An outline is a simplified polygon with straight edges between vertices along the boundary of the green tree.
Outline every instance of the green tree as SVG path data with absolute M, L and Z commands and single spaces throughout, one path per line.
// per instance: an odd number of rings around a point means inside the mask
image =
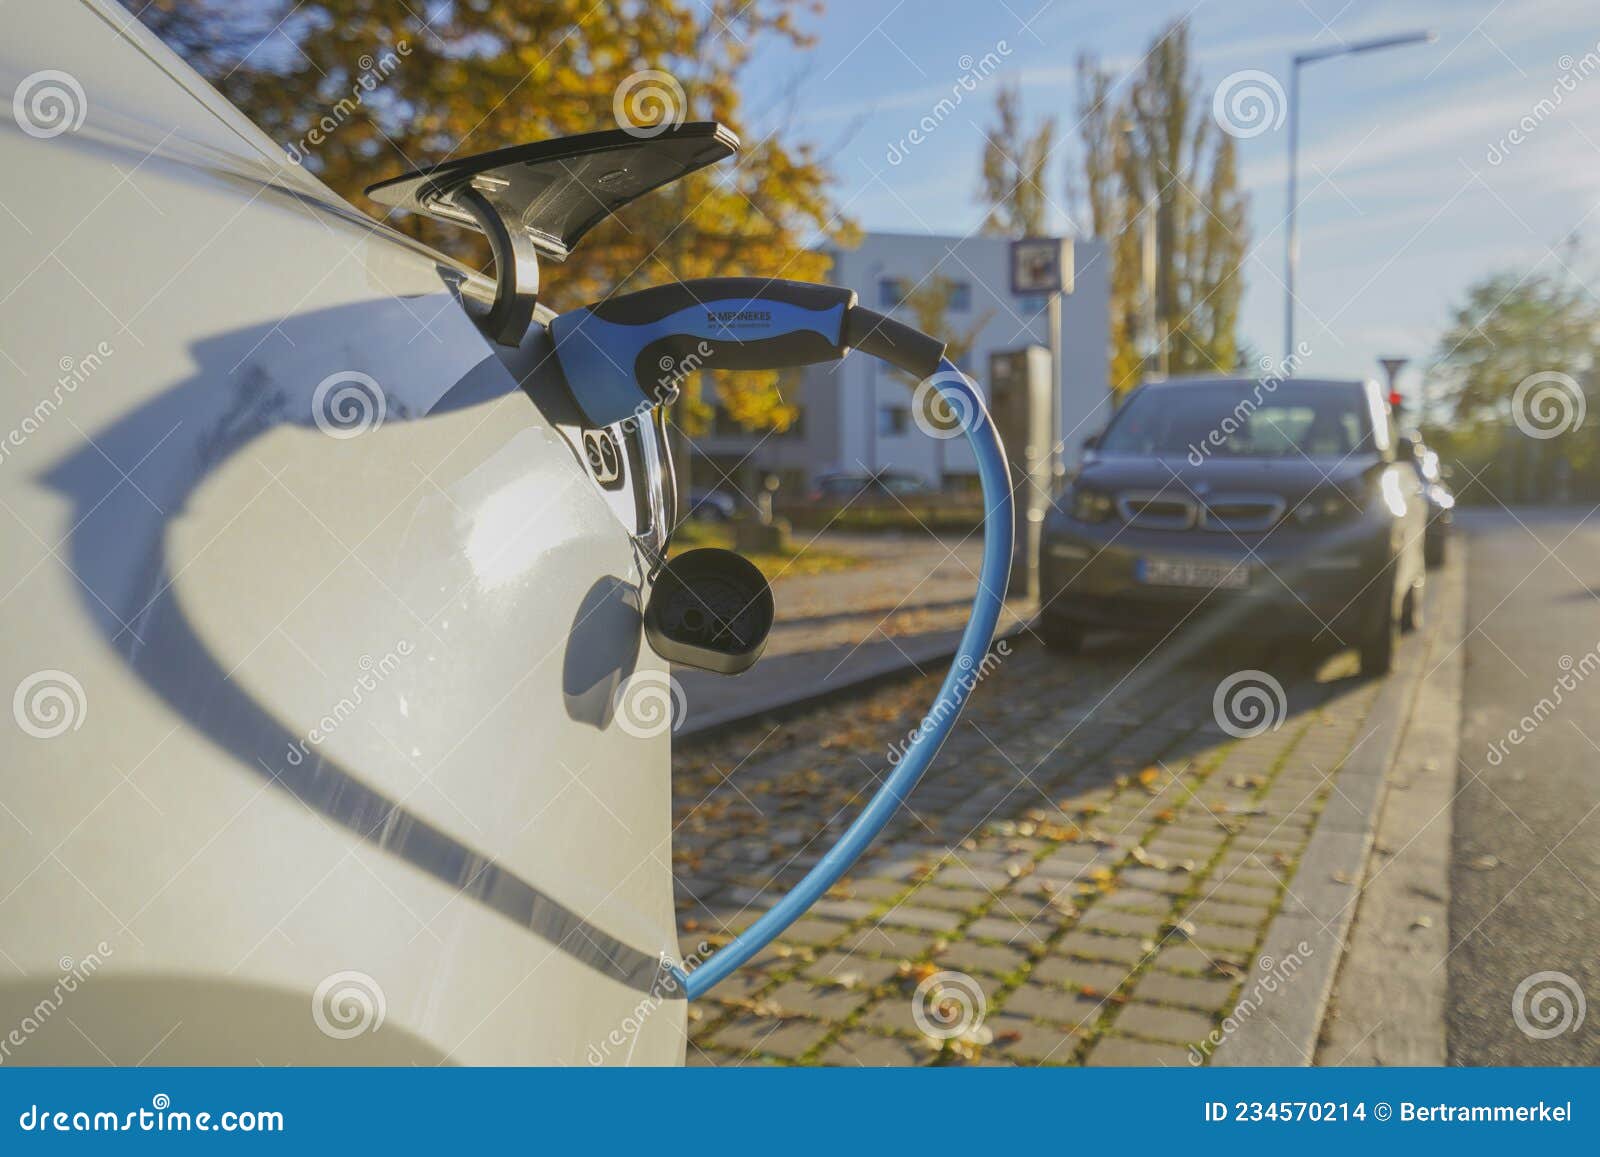
M 1600 306 L 1586 287 L 1568 273 L 1535 270 L 1523 273 L 1500 272 L 1471 285 L 1439 342 L 1438 357 L 1425 387 L 1434 428 L 1429 437 L 1442 443 L 1484 490 L 1504 502 L 1550 497 L 1562 472 L 1591 493 L 1600 482 L 1600 462 L 1585 382 L 1592 379 L 1600 346 Z M 1580 263 L 1574 250 L 1562 264 L 1569 268 Z

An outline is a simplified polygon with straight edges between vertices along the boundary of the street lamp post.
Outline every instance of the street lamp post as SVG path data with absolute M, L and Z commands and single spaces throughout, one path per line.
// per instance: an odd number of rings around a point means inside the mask
M 1302 66 L 1339 56 L 1352 55 L 1421 43 L 1432 43 L 1437 35 L 1429 29 L 1330 47 L 1296 54 L 1292 59 L 1288 97 L 1288 125 L 1287 234 L 1285 276 L 1285 362 L 1294 357 L 1294 282 L 1298 255 L 1297 210 L 1297 180 L 1299 72 Z

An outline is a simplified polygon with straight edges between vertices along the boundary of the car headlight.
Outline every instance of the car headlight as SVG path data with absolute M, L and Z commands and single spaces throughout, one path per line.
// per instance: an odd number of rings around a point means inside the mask
M 1309 528 L 1337 525 L 1352 520 L 1362 513 L 1362 503 L 1339 488 L 1330 486 L 1315 491 L 1295 506 L 1291 516 L 1298 525 Z
M 1078 521 L 1088 523 L 1099 523 L 1107 521 L 1115 512 L 1115 505 L 1110 495 L 1090 487 L 1075 485 L 1071 491 L 1069 508 L 1072 517 Z

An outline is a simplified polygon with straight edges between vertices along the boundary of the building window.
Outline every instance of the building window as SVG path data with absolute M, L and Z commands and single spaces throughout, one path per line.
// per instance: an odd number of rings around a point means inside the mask
M 948 308 L 953 312 L 970 312 L 972 308 L 972 291 L 970 283 L 963 281 L 951 282 Z
M 878 436 L 894 436 L 906 434 L 909 426 L 909 409 L 904 406 L 883 406 L 878 410 Z
M 878 284 L 879 307 L 883 309 L 895 309 L 903 302 L 911 287 L 907 279 L 896 277 L 880 277 Z

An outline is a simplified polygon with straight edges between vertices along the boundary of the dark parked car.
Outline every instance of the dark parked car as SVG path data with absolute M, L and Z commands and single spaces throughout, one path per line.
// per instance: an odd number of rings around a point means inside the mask
M 736 499 L 720 490 L 694 489 L 690 491 L 688 517 L 708 521 L 727 521 L 733 517 L 737 509 Z
M 1421 483 L 1428 510 L 1428 516 L 1424 546 L 1425 562 L 1431 568 L 1442 566 L 1446 555 L 1446 544 L 1452 531 L 1455 497 L 1445 484 L 1438 454 L 1426 446 L 1418 432 L 1410 431 L 1400 436 L 1397 449 L 1399 458 L 1410 463 Z
M 929 496 L 938 491 L 918 475 L 886 470 L 875 473 L 836 473 L 819 476 L 809 497 L 812 502 L 889 501 L 896 497 Z
M 1418 474 L 1398 461 L 1388 406 L 1373 383 L 1297 380 L 1273 384 L 1249 379 L 1203 378 L 1152 383 L 1132 392 L 1101 436 L 1089 440 L 1086 461 L 1045 522 L 1042 544 L 1042 630 L 1051 647 L 1075 651 L 1090 628 L 1169 631 L 1204 613 L 1216 612 L 1226 629 L 1253 634 L 1282 630 L 1332 636 L 1359 649 L 1363 673 L 1380 674 L 1389 670 L 1398 632 L 1421 621 L 1426 507 Z

